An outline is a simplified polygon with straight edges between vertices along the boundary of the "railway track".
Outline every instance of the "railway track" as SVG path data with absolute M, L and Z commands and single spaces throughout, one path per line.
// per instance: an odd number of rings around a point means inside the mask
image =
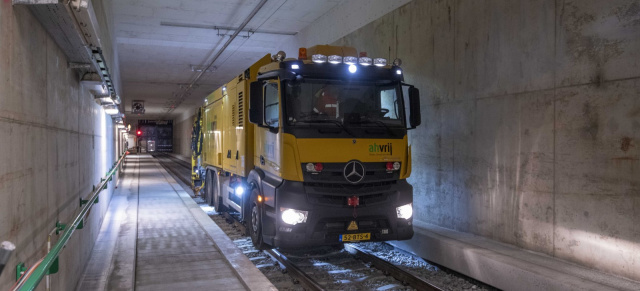
M 164 168 L 173 176 L 188 186 L 192 185 L 191 184 L 191 167 L 189 163 L 178 158 L 172 156 L 166 153 L 156 152 L 151 155 L 157 159 Z
M 319 248 L 319 254 L 308 254 L 304 252 L 289 252 L 273 249 L 263 251 L 280 267 L 283 272 L 287 272 L 295 281 L 303 285 L 305 290 L 346 290 L 351 289 L 358 290 L 367 289 L 390 290 L 418 290 L 441 291 L 442 289 L 402 268 L 377 257 L 366 250 L 354 244 L 344 244 L 344 249 L 340 250 L 329 248 Z M 239 247 L 249 256 L 254 255 L 261 260 L 265 259 L 260 256 L 261 252 L 254 249 L 250 239 L 245 237 Z M 229 213 L 224 213 L 223 216 L 226 222 L 233 225 L 240 233 L 246 233 L 245 226 L 236 220 Z M 261 261 L 259 266 L 270 266 L 268 262 Z
M 396 260 L 392 263 L 394 255 L 399 252 L 389 245 L 382 243 L 372 247 L 369 243 L 359 244 L 344 244 L 344 248 L 327 247 L 296 251 L 266 250 L 256 250 L 246 232 L 245 226 L 236 219 L 233 214 L 226 213 L 218 214 L 212 211 L 209 215 L 246 255 L 272 282 L 280 290 L 443 290 L 474 290 L 496 290 L 491 287 L 451 271 L 444 270 L 415 257 Z M 171 175 L 183 182 L 188 189 L 190 185 L 190 163 L 163 153 L 157 153 L 153 155 Z M 408 265 L 402 261 L 421 261 L 424 265 L 412 263 Z M 193 198 L 202 204 L 201 198 Z

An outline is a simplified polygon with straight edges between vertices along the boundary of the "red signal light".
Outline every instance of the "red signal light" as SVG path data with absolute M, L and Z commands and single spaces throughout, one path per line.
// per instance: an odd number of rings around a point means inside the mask
M 141 136 L 142 135 L 142 131 L 140 130 L 137 131 L 137 136 Z

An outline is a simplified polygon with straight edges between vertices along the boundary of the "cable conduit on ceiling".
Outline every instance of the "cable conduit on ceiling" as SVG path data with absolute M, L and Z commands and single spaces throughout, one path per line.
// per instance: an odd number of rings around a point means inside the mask
M 187 94 L 199 80 L 203 75 L 215 62 L 220 56 L 227 48 L 230 44 L 245 27 L 255 16 L 268 0 L 261 0 L 252 11 L 239 27 L 237 28 L 220 50 L 215 54 L 213 58 L 209 63 L 203 70 L 199 72 L 195 78 L 185 89 L 181 96 L 173 107 L 168 109 L 166 113 L 169 113 L 179 106 L 183 102 L 187 95 Z

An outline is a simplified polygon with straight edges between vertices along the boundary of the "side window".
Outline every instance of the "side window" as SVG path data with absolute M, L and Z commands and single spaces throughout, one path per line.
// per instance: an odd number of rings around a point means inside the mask
M 271 127 L 279 127 L 279 101 L 278 86 L 276 82 L 269 82 L 264 85 L 264 120 L 265 124 Z
M 380 92 L 380 107 L 383 114 L 384 112 L 384 117 L 387 118 L 396 120 L 399 119 L 400 113 L 398 100 L 395 86 L 390 88 L 383 88 Z

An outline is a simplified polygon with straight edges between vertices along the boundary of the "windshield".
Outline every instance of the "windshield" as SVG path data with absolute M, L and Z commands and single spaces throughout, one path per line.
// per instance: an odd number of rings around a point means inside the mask
M 285 86 L 286 90 L 286 108 L 287 114 L 286 119 L 288 124 L 292 126 L 303 124 L 324 124 L 328 126 L 360 125 L 367 126 L 395 127 L 404 126 L 404 115 L 400 87 L 398 83 L 388 83 L 383 85 L 372 83 L 339 82 L 324 80 L 306 80 L 294 82 L 287 82 Z

